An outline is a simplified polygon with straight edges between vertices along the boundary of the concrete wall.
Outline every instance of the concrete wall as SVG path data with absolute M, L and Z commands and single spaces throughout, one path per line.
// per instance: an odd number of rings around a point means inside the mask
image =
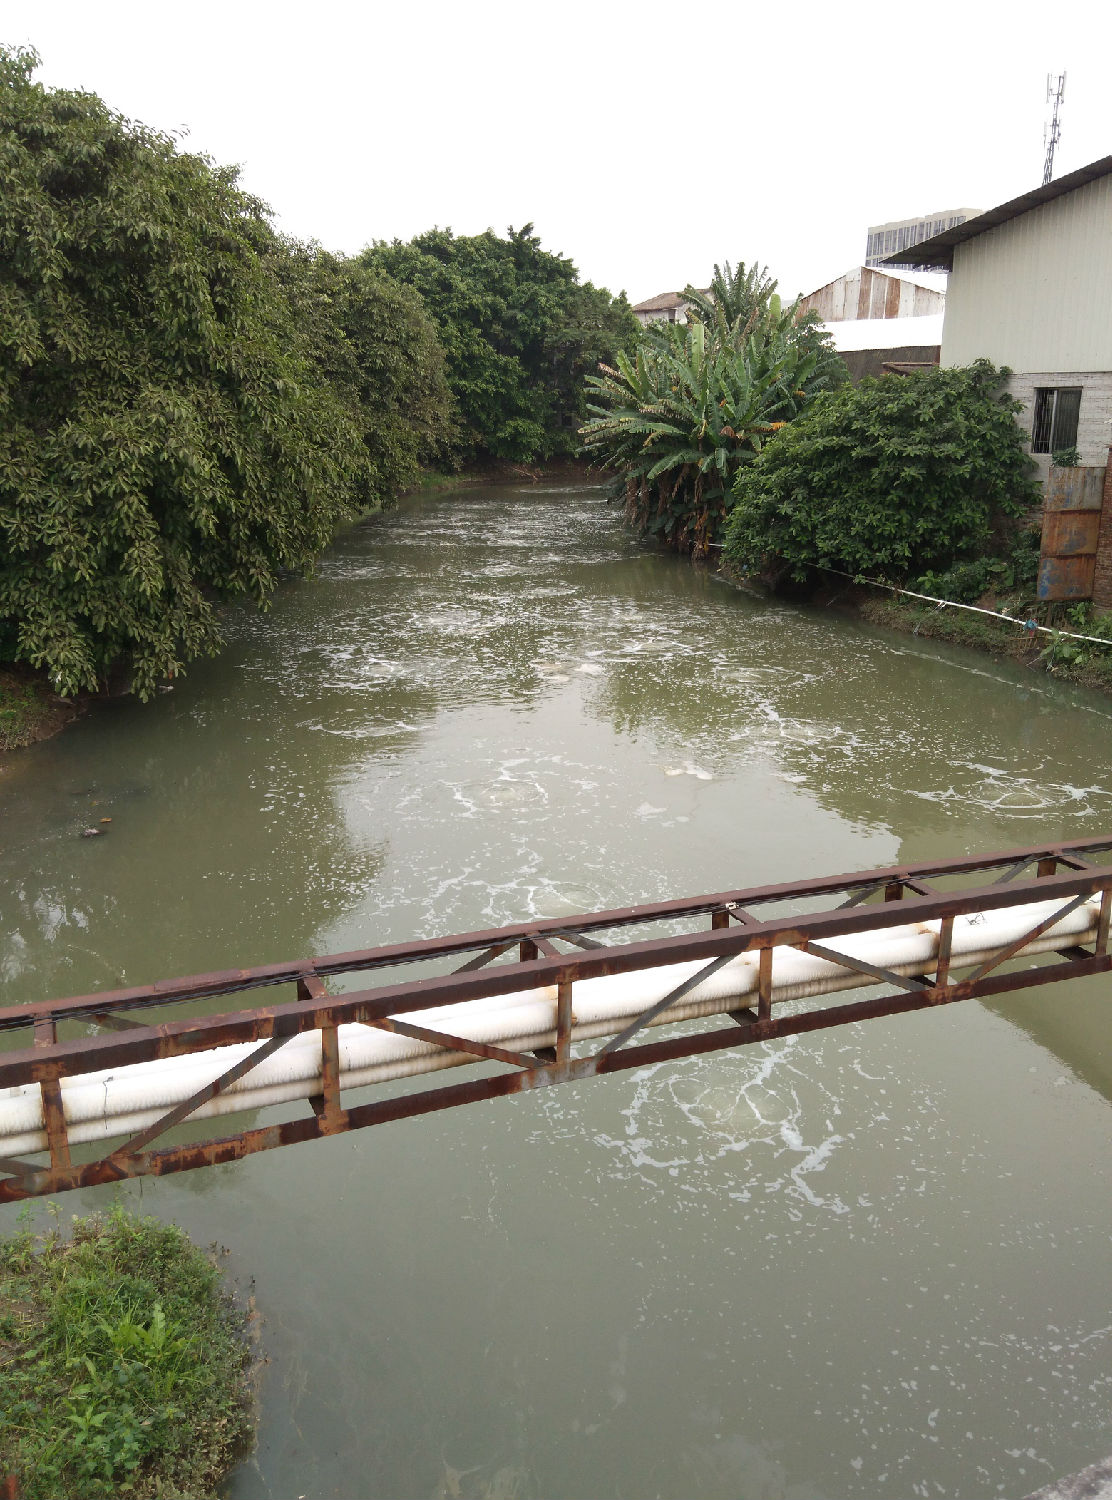
M 1112 359 L 1107 370 L 1078 373 L 1060 369 L 1029 372 L 1012 375 L 1007 388 L 1023 405 L 1024 409 L 1016 418 L 1029 439 L 1032 427 L 1035 387 L 1058 387 L 1081 386 L 1082 392 L 1078 423 L 1077 446 L 1081 465 L 1099 465 L 1105 461 L 1112 436 Z M 1050 465 L 1050 454 L 1032 454 L 1038 468 L 1037 480 L 1045 481 Z M 946 346 L 943 342 L 943 363 L 946 363 Z
M 1020 371 L 1112 372 L 1112 275 L 1108 274 L 1112 232 L 1112 174 L 1086 184 L 956 246 L 947 295 L 941 362 L 945 366 L 964 365 L 981 356 Z

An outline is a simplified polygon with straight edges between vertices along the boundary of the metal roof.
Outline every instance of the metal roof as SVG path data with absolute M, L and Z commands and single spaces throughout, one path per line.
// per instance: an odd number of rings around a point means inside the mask
M 882 261 L 881 265 L 907 263 L 912 253 L 916 264 L 948 270 L 952 269 L 954 247 L 1028 211 L 1093 181 L 1112 173 L 1112 156 L 1107 156 L 1060 178 L 1054 180 L 916 245 L 907 247 Z
M 635 312 L 643 312 L 676 309 L 687 306 L 686 300 L 680 292 L 669 292 L 660 294 L 634 305 L 631 310 Z M 709 295 L 710 289 L 701 289 L 703 295 Z

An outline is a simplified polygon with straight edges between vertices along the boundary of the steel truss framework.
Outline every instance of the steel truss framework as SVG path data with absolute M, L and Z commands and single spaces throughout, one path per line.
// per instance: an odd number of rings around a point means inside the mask
M 0 1009 L 0 1030 L 30 1029 L 32 1045 L 0 1053 L 0 1087 L 39 1084 L 50 1162 L 0 1157 L 0 1203 L 138 1176 L 231 1162 L 249 1154 L 469 1103 L 668 1060 L 1108 971 L 1112 881 L 1112 838 L 1024 848 L 991 855 L 895 867 L 632 907 L 249 969 L 229 970 L 133 988 Z M 254 1040 L 262 1045 L 147 1129 L 91 1160 L 73 1161 L 62 1102 L 60 1079 Z M 322 1086 L 307 1115 L 200 1141 L 151 1148 L 156 1141 L 298 1034 L 318 1030 L 322 1038 Z M 340 1088 L 338 1026 L 357 1021 L 506 1066 L 507 1071 L 344 1107 Z M 410 1024 L 406 1014 L 551 984 L 558 991 L 556 1045 L 526 1054 Z M 573 990 L 577 980 L 692 960 L 704 962 L 700 970 L 588 1055 L 572 1054 Z M 749 951 L 759 952 L 759 985 L 755 1005 L 722 1012 L 730 1025 L 628 1045 L 643 1028 L 729 959 Z M 883 984 L 896 992 L 848 1001 L 820 995 L 806 1008 L 773 1014 L 773 949 L 789 945 L 860 974 L 863 984 Z M 950 946 L 955 917 L 1053 899 L 1061 902 L 1052 915 L 958 981 L 950 975 Z M 837 939 L 860 932 L 929 919 L 942 923 L 935 972 L 910 979 L 839 952 Z M 1095 943 L 1062 949 L 1053 963 L 1001 972 L 1026 944 L 1097 892 L 1101 896 Z M 296 986 L 296 1000 L 215 1014 L 153 1020 L 143 1012 L 278 986 Z M 471 955 L 450 973 L 378 985 L 331 996 L 325 986 L 329 978 L 463 956 Z M 635 941 L 614 941 L 624 928 L 710 919 L 699 931 Z M 818 902 L 823 909 L 759 915 L 754 908 Z M 61 1040 L 58 1026 L 78 1021 L 98 1032 Z

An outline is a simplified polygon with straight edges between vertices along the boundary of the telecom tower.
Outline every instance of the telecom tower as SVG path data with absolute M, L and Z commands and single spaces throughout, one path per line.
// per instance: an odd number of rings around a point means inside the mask
M 1064 72 L 1058 75 L 1048 74 L 1047 83 L 1047 102 L 1053 101 L 1053 111 L 1050 123 L 1044 127 L 1044 143 L 1046 150 L 1043 177 L 1043 185 L 1048 184 L 1052 180 L 1055 149 L 1060 137 L 1059 111 L 1063 100 L 1066 77 Z

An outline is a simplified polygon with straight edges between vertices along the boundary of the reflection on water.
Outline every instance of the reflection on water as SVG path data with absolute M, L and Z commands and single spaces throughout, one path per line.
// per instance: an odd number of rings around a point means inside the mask
M 269 1356 L 260 1451 L 229 1485 L 234 1498 L 365 1495 L 546 1500 L 604 1495 L 802 1500 L 1019 1495 L 1108 1451 L 1112 1336 L 1107 1286 L 1112 1066 L 1102 980 L 1052 993 L 882 1022 L 482 1105 L 202 1172 L 126 1186 L 119 1193 L 230 1247 L 242 1276 L 255 1276 Z M 111 703 L 48 745 L 9 759 L 0 778 L 0 969 L 12 997 L 38 997 L 589 908 L 1106 831 L 1110 815 L 1109 703 L 1013 667 L 746 594 L 633 541 L 596 492 L 537 488 L 420 499 L 343 534 L 313 579 L 283 589 L 270 613 L 234 612 L 229 650 L 147 706 Z M 107 837 L 82 841 L 80 828 L 111 816 Z M 103 1189 L 72 1200 L 81 1208 L 110 1201 Z

